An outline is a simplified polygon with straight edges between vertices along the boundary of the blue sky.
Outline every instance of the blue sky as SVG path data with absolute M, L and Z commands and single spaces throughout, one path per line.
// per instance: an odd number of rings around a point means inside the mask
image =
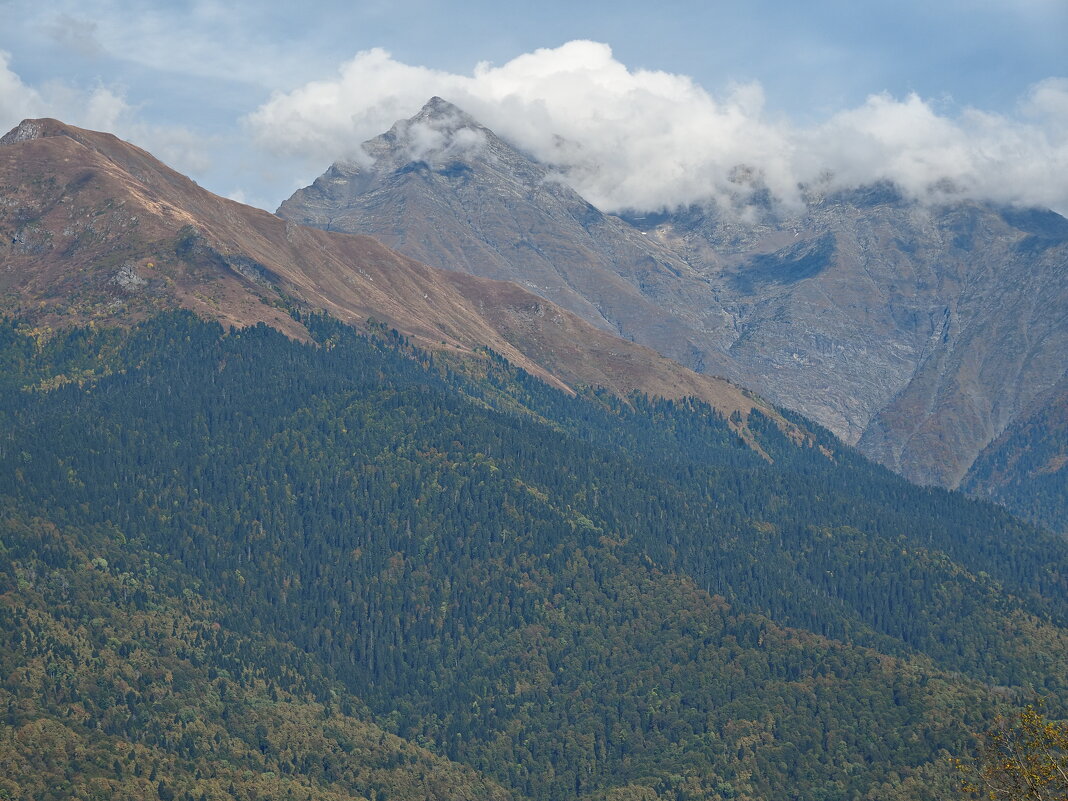
M 826 166 L 851 181 L 879 177 L 876 161 L 898 163 L 890 175 L 923 190 L 923 172 L 947 163 L 948 178 L 971 193 L 991 193 L 987 185 L 1013 185 L 1003 200 L 1068 207 L 1068 191 L 1034 184 L 1068 158 L 1063 131 L 1068 112 L 1068 0 L 844 2 L 678 2 L 646 3 L 556 2 L 503 4 L 498 2 L 215 2 L 140 3 L 116 0 L 0 0 L 0 126 L 11 127 L 23 116 L 58 116 L 76 124 L 110 129 L 148 148 L 213 190 L 271 208 L 352 146 L 387 125 L 389 113 L 407 117 L 418 109 L 420 93 L 458 95 L 469 110 L 537 155 L 555 161 L 579 188 L 605 206 L 670 204 L 673 187 L 631 177 L 655 149 L 706 148 L 699 123 L 704 119 L 716 149 L 678 166 L 713 187 L 737 160 L 767 165 L 768 182 L 786 187 Z M 562 97 L 560 86 L 502 66 L 542 49 L 538 70 L 571 68 L 611 83 L 602 116 L 627 124 L 646 144 L 626 142 L 627 158 L 603 165 L 621 145 L 613 132 L 575 115 L 600 102 L 596 94 Z M 545 134 L 562 132 L 586 148 L 582 164 L 545 149 Z M 333 86 L 329 110 L 316 105 L 308 85 Z M 822 139 L 852 150 L 842 163 L 815 143 Z M 388 69 L 358 58 L 375 47 L 389 53 Z M 609 46 L 610 51 L 561 47 L 577 39 Z M 480 62 L 499 69 L 484 79 L 473 78 Z M 636 79 L 647 72 L 668 74 L 674 82 Z M 681 187 L 678 201 L 690 201 L 701 189 Z M 637 95 L 655 99 L 631 110 Z M 664 123 L 682 133 L 659 135 Z M 903 135 L 916 127 L 926 132 L 920 138 Z M 736 140 L 760 140 L 763 150 Z M 1020 164 L 999 164 L 1017 153 Z M 538 125 L 561 129 L 530 133 Z M 389 97 L 390 81 L 403 86 Z M 510 111 L 501 110 L 512 91 Z

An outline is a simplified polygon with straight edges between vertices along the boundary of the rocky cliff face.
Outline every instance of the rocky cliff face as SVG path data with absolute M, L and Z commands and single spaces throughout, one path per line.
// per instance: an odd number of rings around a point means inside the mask
M 956 487 L 980 451 L 1063 377 L 1068 363 L 1068 222 L 1051 212 L 998 210 L 972 201 L 934 209 L 907 202 L 886 186 L 824 198 L 813 197 L 802 215 L 743 226 L 702 211 L 678 214 L 649 226 L 649 234 L 678 249 L 716 289 L 739 334 L 727 351 L 740 367 L 736 375 L 762 394 L 823 424 L 873 458 L 917 482 Z
M 600 213 L 539 166 L 452 106 L 435 98 L 416 116 L 366 144 L 364 162 L 336 164 L 312 186 L 297 193 L 278 210 L 284 218 L 329 229 L 372 234 L 413 257 L 450 269 L 512 280 L 606 328 L 648 345 L 698 370 L 724 375 L 821 423 L 869 455 L 918 482 L 957 487 L 979 453 L 1065 376 L 1068 348 L 1068 221 L 1052 212 L 1000 209 L 969 201 L 934 208 L 907 201 L 888 185 L 829 196 L 810 195 L 803 211 L 784 217 L 768 206 L 763 220 L 743 222 L 710 208 L 624 219 Z

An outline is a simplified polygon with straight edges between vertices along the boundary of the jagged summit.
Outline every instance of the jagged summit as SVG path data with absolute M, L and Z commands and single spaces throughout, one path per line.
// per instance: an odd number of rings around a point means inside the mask
M 33 159 L 32 153 L 37 153 L 37 157 L 47 159 L 61 149 L 72 163 L 91 164 L 114 180 L 133 181 L 145 187 L 150 187 L 159 201 L 178 208 L 192 197 L 200 197 L 192 190 L 199 189 L 194 181 L 159 161 L 145 150 L 110 133 L 95 131 L 74 126 L 53 118 L 41 118 L 24 120 L 0 139 L 0 146 L 5 147 L 5 157 L 12 159 Z
M 435 96 L 425 103 L 418 113 L 408 119 L 398 120 L 387 134 L 392 133 L 399 139 L 416 135 L 419 130 L 428 129 L 445 134 L 453 134 L 462 130 L 470 130 L 493 136 L 492 132 L 459 107 L 439 97 Z
M 7 133 L 0 137 L 0 145 L 13 144 L 38 138 L 45 134 L 45 127 L 59 122 L 57 120 L 47 119 L 25 119 L 17 126 Z
M 468 127 L 483 128 L 476 120 L 458 106 L 438 96 L 434 96 L 427 101 L 418 113 L 410 121 L 422 121 L 445 124 L 457 127 Z
M 686 365 L 716 372 L 727 337 L 727 316 L 708 287 L 679 256 L 613 216 L 597 210 L 544 165 L 531 159 L 453 104 L 435 96 L 416 114 L 363 145 L 364 161 L 337 162 L 311 186 L 298 191 L 277 210 L 284 219 L 329 230 L 372 235 L 405 254 L 431 265 L 487 277 L 513 281 L 571 310 L 603 329 L 649 344 Z M 684 324 L 670 309 L 677 305 L 696 310 Z
M 73 126 L 53 118 L 29 118 L 23 120 L 16 126 L 0 138 L 0 145 L 15 144 L 38 139 L 65 136 L 85 144 L 85 140 L 93 138 L 105 138 L 120 141 L 111 134 L 90 131 Z
M 24 120 L 0 138 L 0 145 L 12 145 L 46 138 L 66 137 L 90 149 L 105 153 L 118 148 L 132 148 L 147 156 L 145 152 L 109 133 L 93 131 L 74 126 L 53 118 L 30 118 Z
M 400 172 L 436 171 L 446 178 L 464 176 L 477 165 L 493 173 L 493 180 L 518 186 L 539 184 L 545 181 L 549 171 L 543 166 L 528 159 L 459 107 L 439 97 L 433 97 L 414 116 L 397 121 L 388 131 L 364 143 L 355 157 L 337 161 L 326 176 L 334 185 L 339 177 L 355 179 L 355 192 L 362 193 L 370 187 L 368 176 L 388 176 Z

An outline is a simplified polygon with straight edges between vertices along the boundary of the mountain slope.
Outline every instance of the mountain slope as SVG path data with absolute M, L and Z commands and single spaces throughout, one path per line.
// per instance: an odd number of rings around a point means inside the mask
M 497 783 L 519 798 L 791 798 L 943 798 L 951 780 L 941 750 L 956 750 L 1002 698 L 1040 687 L 1054 705 L 1066 700 L 1065 543 L 959 495 L 913 487 L 824 437 L 818 447 L 800 448 L 757 412 L 750 426 L 773 463 L 746 447 L 707 405 L 568 396 L 494 359 L 481 376 L 461 373 L 397 339 L 368 339 L 326 317 L 300 318 L 319 346 L 292 341 L 264 326 L 226 332 L 184 314 L 169 314 L 126 330 L 78 329 L 44 339 L 13 324 L 2 329 L 0 496 L 23 520 L 45 515 L 63 532 L 85 532 L 84 554 L 70 560 L 39 524 L 8 527 L 0 553 L 5 603 L 40 610 L 63 599 L 64 582 L 93 581 L 69 617 L 90 622 L 114 605 L 115 624 L 93 623 L 97 646 L 123 652 L 98 636 L 135 622 L 137 660 L 159 659 L 177 678 L 181 659 L 216 660 L 213 644 L 166 620 L 162 638 L 140 633 L 142 596 L 124 597 L 121 582 L 147 575 L 158 593 L 150 599 L 251 645 L 222 659 L 251 707 L 230 725 L 252 765 L 288 766 L 298 787 L 318 778 L 320 767 L 259 746 L 252 724 L 294 715 L 283 731 L 299 730 L 321 711 L 300 699 L 301 676 L 311 676 L 317 703 L 369 712 L 366 720 L 480 773 L 463 779 L 444 763 L 456 792 L 491 795 Z M 94 704 L 65 724 L 86 738 L 96 725 L 125 721 L 133 708 L 93 690 L 79 644 L 72 672 Z M 162 706 L 140 712 L 165 763 L 184 730 Z M 218 684 L 200 666 L 176 704 L 194 709 L 199 688 L 216 727 Z M 329 775 L 367 776 L 363 747 L 341 758 Z M 184 783 L 211 755 L 181 747 L 177 775 Z M 54 645 L 15 657 L 16 673 L 46 654 L 71 655 Z M 41 705 L 53 697 L 28 681 L 20 697 Z M 62 682 L 49 720 L 76 701 Z M 31 704 L 18 718 L 22 727 L 43 719 Z M 121 749 L 137 727 L 98 747 Z M 18 643 L 37 625 L 15 618 Z M 359 721 L 332 723 L 338 737 Z M 384 748 L 409 747 L 380 736 Z M 57 770 L 82 768 L 62 759 Z
M 340 801 L 382 798 L 507 800 L 506 790 L 375 725 L 358 699 L 339 696 L 319 661 L 279 641 L 221 626 L 227 607 L 192 591 L 175 592 L 175 583 L 189 582 L 178 564 L 98 529 L 58 525 L 43 517 L 27 515 L 6 502 L 0 509 L 0 667 L 5 679 L 0 695 L 6 723 L 0 736 L 0 793 L 7 799 L 42 801 L 103 798 L 130 799 L 318 799 Z
M 667 397 L 698 396 L 729 412 L 747 414 L 754 401 L 726 382 L 699 376 L 646 348 L 620 340 L 515 285 L 433 269 L 396 253 L 369 237 L 332 234 L 287 223 L 270 214 L 210 194 L 139 149 L 112 136 L 78 129 L 52 120 L 26 121 L 3 138 L 0 148 L 0 258 L 5 266 L 0 276 L 1 311 L 20 311 L 43 324 L 82 320 L 139 319 L 163 308 L 182 307 L 228 324 L 264 322 L 296 337 L 308 336 L 286 311 L 291 305 L 327 310 L 338 318 L 359 325 L 373 317 L 429 346 L 470 354 L 474 348 L 489 348 L 557 386 L 599 385 L 625 396 L 634 390 Z
M 1068 344 L 1068 221 L 1050 211 L 999 208 L 967 200 L 933 207 L 906 200 L 891 186 L 882 185 L 826 196 L 811 190 L 801 211 L 784 215 L 767 204 L 745 219 L 707 207 L 619 220 L 591 208 L 552 177 L 552 171 L 517 152 L 453 106 L 434 98 L 418 115 L 365 144 L 365 160 L 336 164 L 314 183 L 282 204 L 278 214 L 307 224 L 379 236 L 403 252 L 450 269 L 509 278 L 698 370 L 722 375 L 826 426 L 864 452 L 916 482 L 955 488 L 983 449 L 1035 405 L 1065 375 Z M 650 258 L 664 268 L 643 271 Z
M 807 211 L 795 217 L 746 226 L 704 211 L 677 215 L 650 228 L 650 234 L 674 245 L 721 287 L 722 302 L 737 315 L 739 334 L 729 353 L 748 372 L 751 388 L 826 425 L 870 456 L 915 481 L 956 487 L 979 452 L 1066 374 L 1068 345 L 1068 222 L 1051 212 L 997 210 L 974 202 L 927 209 L 904 200 L 889 186 L 824 198 L 812 197 Z
M 298 191 L 277 210 L 287 220 L 331 230 L 372 235 L 407 255 L 434 266 L 514 282 L 574 312 L 595 325 L 647 345 L 691 367 L 700 363 L 694 355 L 703 352 L 710 368 L 718 366 L 720 346 L 728 335 L 728 319 L 708 285 L 680 258 L 615 217 L 601 213 L 550 173 L 549 169 L 525 157 L 453 105 L 433 97 L 417 115 L 363 145 L 369 163 L 337 162 L 311 186 Z
M 1068 388 L 1067 377 L 1034 404 L 1034 411 L 1021 416 L 982 452 L 973 464 L 961 485 L 963 490 L 980 497 L 1002 503 L 1024 518 L 1053 530 L 1068 534 Z

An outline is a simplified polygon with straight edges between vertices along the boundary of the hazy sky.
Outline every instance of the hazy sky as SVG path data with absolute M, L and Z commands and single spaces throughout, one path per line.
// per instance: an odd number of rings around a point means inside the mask
M 717 196 L 738 163 L 753 167 L 776 192 L 787 197 L 798 182 L 829 175 L 842 184 L 891 177 L 919 196 L 933 187 L 1011 202 L 1035 202 L 1068 212 L 1068 0 L 938 0 L 873 3 L 840 0 L 713 2 L 616 3 L 543 0 L 533 3 L 403 1 L 391 2 L 131 2 L 120 0 L 0 0 L 0 126 L 7 130 L 25 116 L 57 116 L 71 123 L 112 131 L 145 147 L 212 190 L 272 209 L 291 192 L 399 117 L 412 115 L 434 93 L 458 103 L 495 130 L 558 167 L 590 199 L 606 207 L 653 207 Z

